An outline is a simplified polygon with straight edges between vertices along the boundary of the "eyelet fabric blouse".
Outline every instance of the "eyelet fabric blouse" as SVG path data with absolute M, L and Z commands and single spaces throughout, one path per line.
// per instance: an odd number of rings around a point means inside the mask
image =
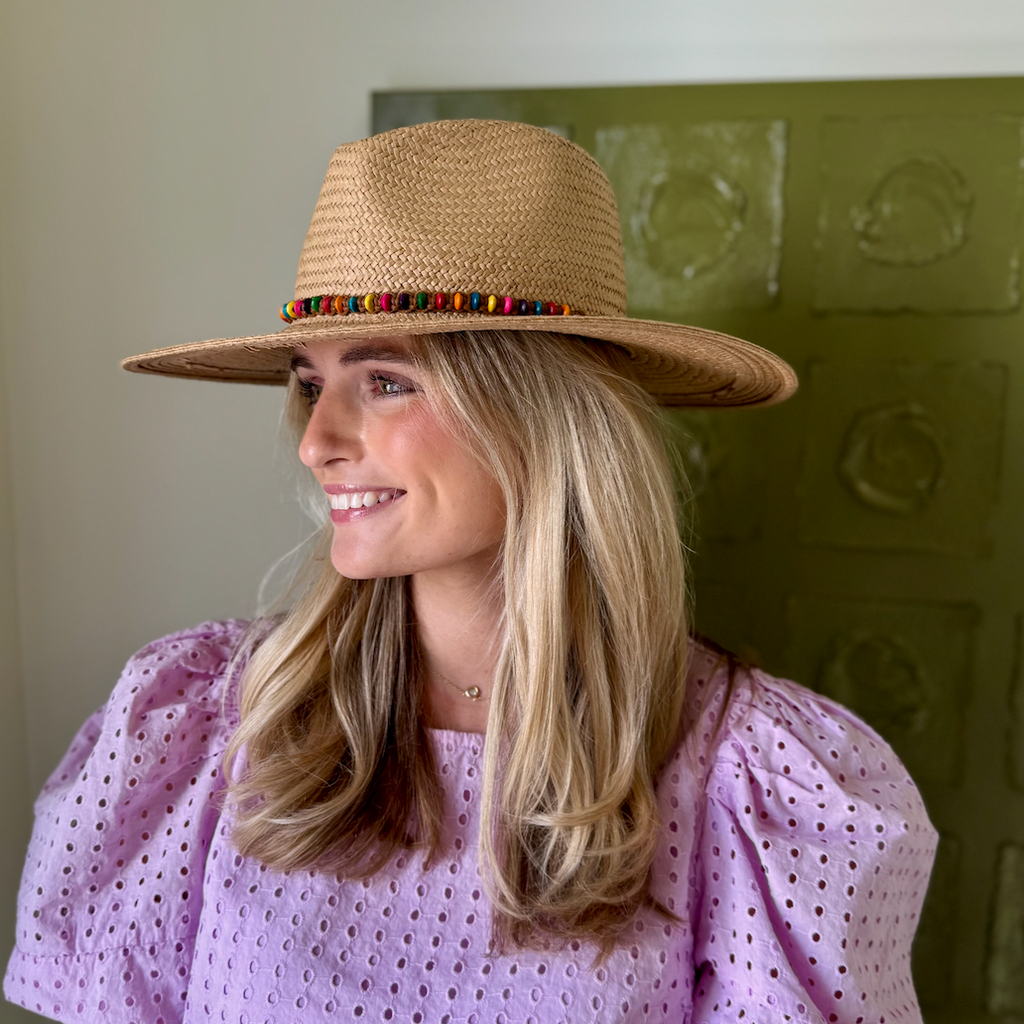
M 236 853 L 217 797 L 224 786 L 223 755 L 238 718 L 226 670 L 245 623 L 207 623 L 156 641 L 131 658 L 109 702 L 84 725 L 37 801 L 35 827 L 20 889 L 17 940 L 5 980 L 6 997 L 46 1017 L 74 1022 L 209 1022 L 410 1021 L 416 1024 L 554 1024 L 558 1022 L 831 1022 L 883 1024 L 921 1021 L 910 973 L 910 951 L 937 841 L 919 793 L 887 743 L 845 709 L 791 682 L 741 669 L 730 691 L 727 669 L 716 654 L 696 645 L 692 653 L 682 739 L 656 780 L 664 828 L 653 871 L 653 894 L 675 917 L 643 912 L 613 953 L 602 962 L 587 942 L 502 956 L 488 953 L 492 913 L 477 864 L 483 735 L 438 730 L 429 734 L 446 800 L 446 850 L 428 866 L 411 851 L 369 881 L 348 881 L 319 870 L 279 872 Z

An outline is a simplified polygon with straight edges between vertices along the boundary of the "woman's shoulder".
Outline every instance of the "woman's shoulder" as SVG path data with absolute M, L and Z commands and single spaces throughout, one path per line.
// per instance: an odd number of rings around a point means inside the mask
M 702 759 L 693 898 L 697 976 L 693 1018 L 719 1021 L 752 1015 L 757 1019 L 805 1019 L 808 1007 L 817 1007 L 821 1019 L 847 1020 L 843 1007 L 854 1001 L 864 1019 L 920 1020 L 910 974 L 910 948 L 927 885 L 937 839 L 916 786 L 888 743 L 850 710 L 798 684 L 741 664 L 728 655 L 697 645 L 692 653 L 686 745 Z M 734 955 L 737 935 L 746 935 L 744 958 Z M 887 940 L 884 954 L 876 941 L 880 934 Z
M 155 705 L 167 700 L 205 703 L 230 697 L 229 690 L 238 673 L 230 670 L 251 625 L 247 620 L 207 621 L 193 627 L 163 636 L 145 645 L 129 658 L 111 698 L 111 702 L 122 696 L 132 698 L 131 704 Z
M 148 677 L 163 680 L 184 670 L 188 679 L 188 672 L 201 673 L 207 678 L 221 674 L 237 651 L 240 643 L 252 624 L 248 620 L 231 619 L 215 621 L 206 621 L 195 626 L 165 635 L 145 645 L 131 656 L 122 675 L 122 681 L 130 677 L 143 681 Z
M 842 832 L 861 832 L 862 824 L 851 820 L 865 806 L 896 823 L 901 831 L 917 833 L 931 840 L 933 833 L 919 791 L 890 744 L 850 709 L 798 683 L 775 676 L 706 645 L 693 644 L 685 716 L 686 744 L 702 766 L 705 792 L 709 798 L 732 802 L 736 794 L 745 794 L 741 806 L 746 812 L 750 787 L 769 794 L 768 799 L 776 805 L 784 789 L 788 793 L 781 805 L 795 808 L 799 803 L 804 814 L 815 818 L 815 830 L 822 817 L 830 817 L 829 828 Z M 810 815 L 823 804 L 827 805 L 828 815 Z M 788 792 L 795 785 L 803 794 Z
M 155 640 L 130 658 L 107 703 L 86 721 L 35 803 L 36 821 L 26 860 L 19 898 L 17 940 L 4 987 L 9 998 L 42 1013 L 61 1005 L 68 991 L 99 1019 L 107 1005 L 125 1005 L 154 995 L 173 1008 L 181 1001 L 181 978 L 187 976 L 201 896 L 194 880 L 202 878 L 204 862 L 220 813 L 217 795 L 224 785 L 223 756 L 238 721 L 231 693 L 246 622 L 208 622 Z M 125 968 L 111 974 L 101 964 L 114 951 Z
M 239 673 L 230 669 L 250 623 L 240 620 L 210 621 L 159 638 L 143 646 L 128 660 L 106 704 L 94 713 L 84 724 L 41 793 L 41 800 L 54 791 L 62 791 L 75 776 L 80 776 L 90 758 L 95 762 L 100 746 L 113 769 L 130 771 L 126 783 L 139 774 L 129 769 L 151 763 L 155 774 L 167 770 L 169 764 L 185 764 L 222 752 L 237 724 L 237 702 L 234 686 Z
M 160 637 L 140 648 L 133 657 L 141 657 L 184 649 L 200 648 L 206 650 L 227 646 L 233 648 L 252 624 L 250 620 L 233 618 L 222 620 L 208 620 L 195 625 Z

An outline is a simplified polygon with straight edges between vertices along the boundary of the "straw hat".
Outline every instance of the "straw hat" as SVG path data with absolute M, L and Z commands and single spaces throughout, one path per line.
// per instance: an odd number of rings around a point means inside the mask
M 498 121 L 460 120 L 405 127 L 337 148 L 331 160 L 300 258 L 293 300 L 280 308 L 287 326 L 276 333 L 171 346 L 123 360 L 127 370 L 181 377 L 277 384 L 287 381 L 292 347 L 310 340 L 495 329 L 555 332 L 615 342 L 631 356 L 642 384 L 662 405 L 761 405 L 782 401 L 796 389 L 796 375 L 782 359 L 757 346 L 710 330 L 628 317 L 619 219 L 611 184 L 596 162 L 580 147 L 542 128 Z

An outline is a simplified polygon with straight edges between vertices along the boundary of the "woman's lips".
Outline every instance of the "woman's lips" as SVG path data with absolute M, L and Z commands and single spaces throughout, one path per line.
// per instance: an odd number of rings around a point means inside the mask
M 347 522 L 361 519 L 379 512 L 386 510 L 405 494 L 403 490 L 394 488 L 362 489 L 345 489 L 337 490 L 333 487 L 327 491 L 331 509 L 331 518 L 333 522 Z

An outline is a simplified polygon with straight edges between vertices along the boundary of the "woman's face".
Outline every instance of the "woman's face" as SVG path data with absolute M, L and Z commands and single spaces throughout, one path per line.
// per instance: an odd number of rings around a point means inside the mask
M 310 342 L 295 349 L 293 363 L 300 390 L 311 407 L 311 416 L 300 445 L 300 459 L 311 469 L 330 503 L 334 534 L 331 561 L 340 574 L 356 579 L 423 574 L 475 583 L 492 576 L 505 526 L 504 503 L 496 481 L 440 416 L 430 398 L 436 383 L 431 375 L 413 364 L 408 337 L 372 338 Z

